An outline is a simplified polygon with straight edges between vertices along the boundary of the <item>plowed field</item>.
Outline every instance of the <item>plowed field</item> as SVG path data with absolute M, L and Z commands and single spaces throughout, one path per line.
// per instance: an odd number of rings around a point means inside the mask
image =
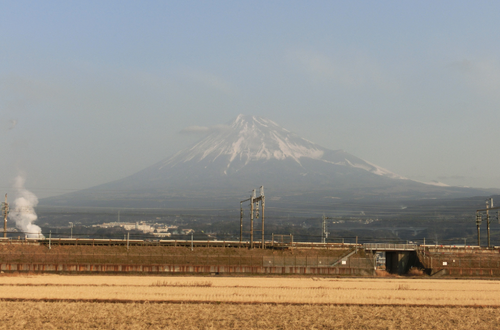
M 89 328 L 112 329 L 331 329 L 403 329 L 495 329 L 500 322 L 500 281 L 407 279 L 391 278 L 366 279 L 251 277 L 177 277 L 73 276 L 38 275 L 34 276 L 0 276 L 0 328 L 17 329 L 37 328 L 56 329 L 85 329 Z

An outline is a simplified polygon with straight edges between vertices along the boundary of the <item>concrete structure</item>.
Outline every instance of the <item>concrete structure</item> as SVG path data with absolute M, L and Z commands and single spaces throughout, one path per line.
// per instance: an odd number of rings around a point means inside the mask
M 366 251 L 375 252 L 383 252 L 385 255 L 385 270 L 390 273 L 399 275 L 406 274 L 411 267 L 418 264 L 418 257 L 416 252 L 419 247 L 415 244 L 401 244 L 379 243 L 367 243 L 362 246 Z

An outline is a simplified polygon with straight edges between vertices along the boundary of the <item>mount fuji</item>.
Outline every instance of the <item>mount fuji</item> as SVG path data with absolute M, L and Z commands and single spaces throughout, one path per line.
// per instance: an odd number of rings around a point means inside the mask
M 249 196 L 251 190 L 265 185 L 267 200 L 276 205 L 286 206 L 292 204 L 296 207 L 315 208 L 337 201 L 360 200 L 370 201 L 439 198 L 453 198 L 490 194 L 486 190 L 427 184 L 411 180 L 341 150 L 329 150 L 288 131 L 269 119 L 253 116 L 239 115 L 236 119 L 225 125 L 218 126 L 196 144 L 137 173 L 125 178 L 88 189 L 43 200 L 44 204 L 56 205 L 138 207 L 209 208 L 236 207 L 241 199 Z

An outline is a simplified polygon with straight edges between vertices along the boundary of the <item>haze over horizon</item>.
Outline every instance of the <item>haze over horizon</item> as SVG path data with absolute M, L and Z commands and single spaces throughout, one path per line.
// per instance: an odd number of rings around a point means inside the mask
M 269 118 L 285 128 L 328 149 L 341 149 L 405 177 L 422 182 L 439 181 L 450 185 L 500 189 L 499 154 L 496 149 L 500 115 L 500 42 L 498 16 L 500 3 L 455 1 L 407 3 L 392 1 L 380 3 L 308 2 L 191 2 L 167 3 L 154 1 L 142 3 L 112 1 L 76 3 L 57 1 L 40 2 L 4 1 L 0 5 L 0 150 L 2 156 L 0 185 L 6 193 L 21 170 L 26 176 L 26 186 L 41 198 L 90 187 L 128 176 L 174 154 L 241 113 Z

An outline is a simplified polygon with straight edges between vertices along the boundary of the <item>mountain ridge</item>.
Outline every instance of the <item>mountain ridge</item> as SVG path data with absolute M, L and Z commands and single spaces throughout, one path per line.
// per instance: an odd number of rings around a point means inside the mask
M 350 154 L 343 150 L 330 150 L 300 137 L 268 119 L 256 116 L 240 115 L 230 122 L 219 126 L 195 144 L 140 171 L 125 178 L 73 193 L 46 199 L 41 202 L 56 205 L 84 204 L 89 205 L 130 205 L 134 207 L 175 207 L 181 205 L 210 205 L 214 207 L 230 207 L 242 196 L 247 196 L 248 190 L 264 185 L 268 194 L 273 195 L 280 204 L 295 203 L 297 207 L 332 203 L 330 197 L 341 200 L 358 199 L 373 200 L 443 198 L 464 197 L 491 193 L 484 189 L 446 187 L 414 181 Z

